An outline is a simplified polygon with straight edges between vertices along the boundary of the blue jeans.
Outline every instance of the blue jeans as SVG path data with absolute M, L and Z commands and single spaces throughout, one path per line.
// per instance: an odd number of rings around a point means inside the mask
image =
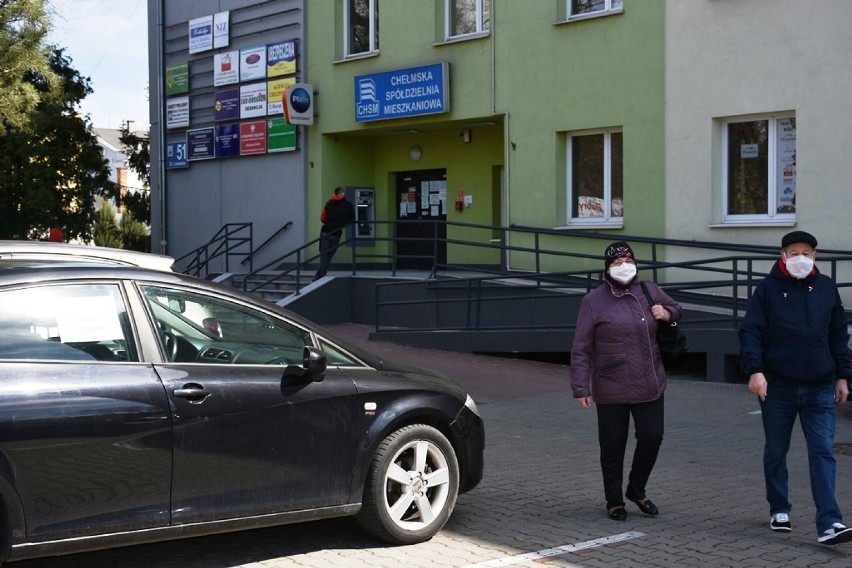
M 786 457 L 790 446 L 793 426 L 798 415 L 807 446 L 811 488 L 816 510 L 816 528 L 820 534 L 837 522 L 842 522 L 842 516 L 835 495 L 836 464 L 833 446 L 836 427 L 835 414 L 836 409 L 834 383 L 816 385 L 793 385 L 781 383 L 773 383 L 768 386 L 766 399 L 760 403 L 765 436 L 764 469 L 767 497 L 770 508 L 770 514 L 790 512 L 792 506 L 789 501 Z

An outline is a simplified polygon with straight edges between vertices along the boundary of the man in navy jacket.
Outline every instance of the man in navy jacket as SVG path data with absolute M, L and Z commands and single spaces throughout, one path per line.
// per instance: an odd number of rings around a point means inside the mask
M 766 278 L 756 287 L 739 330 L 741 370 L 749 379 L 749 390 L 759 397 L 765 438 L 764 465 L 767 498 L 770 509 L 770 529 L 788 533 L 791 529 L 786 456 L 790 445 L 792 429 L 798 415 L 805 437 L 809 459 L 812 494 L 817 511 L 816 522 L 819 543 L 832 545 L 852 540 L 852 528 L 845 527 L 835 495 L 836 463 L 834 453 L 835 416 L 836 406 L 844 404 L 849 394 L 848 381 L 852 373 L 847 345 L 848 335 L 844 309 L 835 283 L 831 278 L 819 272 L 814 265 L 817 239 L 805 231 L 794 231 L 783 236 L 781 256 Z

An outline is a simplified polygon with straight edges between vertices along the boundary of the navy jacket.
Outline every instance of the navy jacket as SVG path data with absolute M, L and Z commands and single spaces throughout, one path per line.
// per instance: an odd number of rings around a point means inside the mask
M 740 350 L 740 367 L 746 377 L 758 372 L 763 372 L 768 382 L 782 382 L 794 384 L 819 384 L 852 377 L 852 370 L 847 345 L 848 334 L 844 309 L 836 285 L 831 278 L 816 271 L 804 279 L 799 280 L 783 274 L 777 262 L 771 270 L 769 276 L 759 283 L 749 301 L 747 312 L 739 328 Z

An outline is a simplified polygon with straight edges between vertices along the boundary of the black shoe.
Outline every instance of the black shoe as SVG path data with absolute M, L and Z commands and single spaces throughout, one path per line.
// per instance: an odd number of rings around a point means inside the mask
M 608 509 L 608 515 L 610 519 L 618 521 L 625 521 L 627 517 L 626 509 L 622 506 L 616 506 Z
M 625 495 L 626 498 L 636 504 L 642 512 L 648 515 L 655 516 L 659 514 L 659 510 L 651 500 L 646 497 L 642 498 L 638 498 L 633 495 L 628 491 Z

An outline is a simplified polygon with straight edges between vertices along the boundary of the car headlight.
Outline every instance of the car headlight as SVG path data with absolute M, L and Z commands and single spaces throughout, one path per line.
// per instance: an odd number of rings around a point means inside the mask
M 472 397 L 468 394 L 466 398 L 465 405 L 467 407 L 477 416 L 481 417 L 476 404 Z

